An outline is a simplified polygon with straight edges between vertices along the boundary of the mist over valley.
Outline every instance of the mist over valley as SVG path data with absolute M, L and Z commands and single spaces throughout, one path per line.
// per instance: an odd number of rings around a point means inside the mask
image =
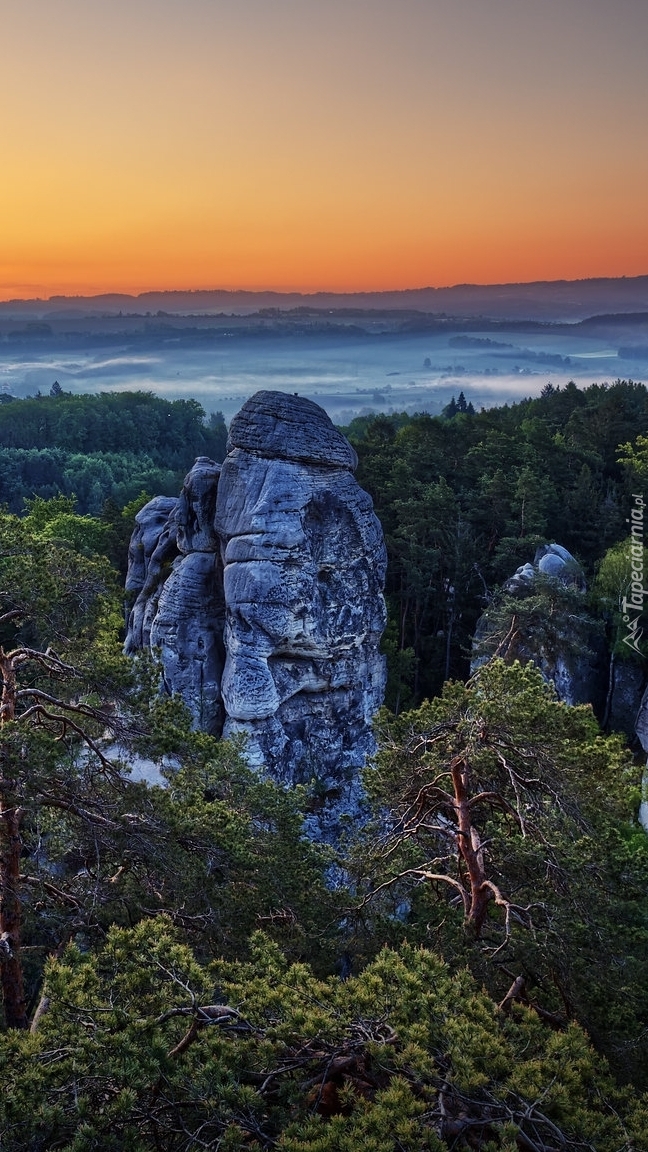
M 22 302 L 0 306 L 0 396 L 26 397 L 48 392 L 55 379 L 66 392 L 93 393 L 110 390 L 146 390 L 171 400 L 194 396 L 208 412 L 221 410 L 228 422 L 249 396 L 262 387 L 292 392 L 315 399 L 337 423 L 344 424 L 359 414 L 397 411 L 438 413 L 461 390 L 477 409 L 539 395 L 546 384 L 562 385 L 573 379 L 579 385 L 625 378 L 644 380 L 648 375 L 648 311 L 614 312 L 574 319 L 559 295 L 553 309 L 565 308 L 562 320 L 538 318 L 547 308 L 546 302 L 508 304 L 509 318 L 452 316 L 404 308 L 335 307 L 240 308 L 239 312 L 191 315 L 158 310 L 157 314 L 117 311 L 96 312 L 89 301 Z M 612 292 L 596 303 L 625 306 Z

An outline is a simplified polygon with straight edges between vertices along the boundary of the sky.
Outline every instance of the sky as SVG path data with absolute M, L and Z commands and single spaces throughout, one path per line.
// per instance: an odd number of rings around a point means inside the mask
M 0 0 L 0 299 L 172 288 L 229 288 L 345 291 L 648 274 L 648 0 L 110 0 Z

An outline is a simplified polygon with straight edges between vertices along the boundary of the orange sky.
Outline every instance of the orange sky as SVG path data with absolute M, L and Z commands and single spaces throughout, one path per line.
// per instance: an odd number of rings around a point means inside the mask
M 116 0 L 5 0 L 0 46 L 0 299 L 53 294 L 200 287 L 350 290 L 648 273 L 648 1 L 640 0 Z

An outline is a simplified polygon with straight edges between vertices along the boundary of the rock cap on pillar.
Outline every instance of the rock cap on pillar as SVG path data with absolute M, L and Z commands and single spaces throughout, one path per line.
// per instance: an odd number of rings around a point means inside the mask
M 228 453 L 237 448 L 271 459 L 275 458 L 328 467 L 341 467 L 355 472 L 358 461 L 356 452 L 343 435 L 336 429 L 327 413 L 317 404 L 306 398 L 277 391 L 263 390 L 256 393 L 247 401 L 231 422 L 227 446 Z

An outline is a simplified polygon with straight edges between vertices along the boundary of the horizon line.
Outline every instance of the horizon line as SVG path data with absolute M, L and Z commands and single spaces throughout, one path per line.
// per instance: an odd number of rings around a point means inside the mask
M 327 297 L 381 296 L 447 292 L 471 289 L 494 289 L 498 288 L 519 289 L 553 285 L 581 285 L 617 282 L 630 283 L 648 279 L 648 273 L 631 276 L 598 276 L 574 278 L 540 279 L 524 281 L 473 282 L 467 281 L 437 286 L 430 285 L 402 288 L 312 289 L 261 287 L 202 287 L 182 288 L 176 287 L 150 288 L 139 291 L 128 291 L 120 289 L 110 289 L 99 291 L 64 293 L 57 292 L 46 296 L 16 296 L 0 301 L 0 306 L 12 304 L 46 303 L 80 300 L 99 300 L 106 297 L 122 297 L 135 300 L 154 295 L 197 295 L 256 296 L 269 295 L 281 297 L 299 296 L 305 298 Z

